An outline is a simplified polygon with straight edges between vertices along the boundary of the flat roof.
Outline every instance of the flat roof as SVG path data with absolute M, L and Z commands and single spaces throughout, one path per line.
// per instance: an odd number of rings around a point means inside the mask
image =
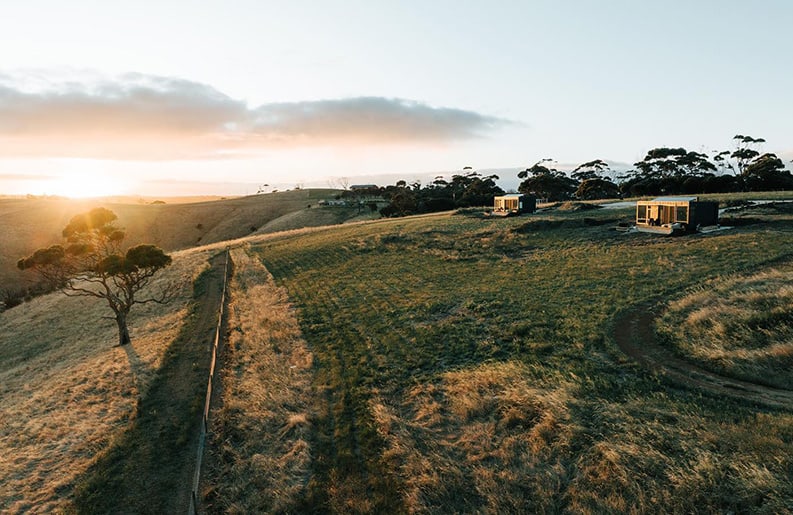
M 525 196 L 525 194 L 521 194 L 517 193 L 519 194 L 507 194 L 500 196 L 494 197 L 497 198 L 515 198 Z
M 677 197 L 659 197 L 652 200 L 652 202 L 691 202 L 699 200 L 697 196 L 679 196 Z

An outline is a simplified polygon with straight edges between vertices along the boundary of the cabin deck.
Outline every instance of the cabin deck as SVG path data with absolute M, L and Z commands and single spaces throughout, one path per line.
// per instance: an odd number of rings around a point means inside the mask
M 658 226 L 643 224 L 640 223 L 635 226 L 637 231 L 641 232 L 665 235 L 679 234 L 685 231 L 680 224 L 665 224 Z

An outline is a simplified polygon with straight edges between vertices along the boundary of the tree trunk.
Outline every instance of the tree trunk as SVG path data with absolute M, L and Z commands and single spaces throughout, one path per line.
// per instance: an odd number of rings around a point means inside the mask
M 126 318 L 126 313 L 121 312 L 117 312 L 115 320 L 116 320 L 118 327 L 119 341 L 118 345 L 121 346 L 129 344 L 131 341 L 127 325 Z

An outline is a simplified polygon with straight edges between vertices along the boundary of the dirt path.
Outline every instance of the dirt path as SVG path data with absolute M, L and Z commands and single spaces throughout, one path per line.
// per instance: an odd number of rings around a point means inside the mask
M 620 314 L 615 322 L 614 333 L 616 343 L 622 352 L 648 368 L 684 385 L 719 395 L 723 395 L 778 408 L 793 409 L 793 391 L 778 389 L 723 376 L 706 370 L 674 355 L 672 351 L 661 346 L 655 340 L 653 324 L 657 315 L 654 304 L 646 303 L 637 306 Z
M 75 497 L 75 511 L 82 513 L 188 513 L 196 459 L 196 453 L 212 344 L 222 295 L 225 255 L 221 253 L 210 259 L 210 267 L 194 285 L 193 307 L 179 334 L 166 352 L 162 365 L 144 398 L 140 399 L 137 417 L 128 429 L 116 439 L 111 447 L 81 479 Z

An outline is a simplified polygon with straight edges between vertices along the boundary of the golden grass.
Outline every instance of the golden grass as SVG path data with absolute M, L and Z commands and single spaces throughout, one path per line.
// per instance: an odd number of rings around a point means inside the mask
M 247 252 L 247 246 L 231 250 L 235 271 L 230 287 L 229 324 L 230 332 L 226 346 L 222 376 L 222 409 L 212 415 L 212 438 L 207 466 L 205 497 L 212 510 L 234 513 L 282 512 L 302 497 L 309 478 L 311 457 L 308 439 L 312 423 L 310 412 L 312 367 L 312 356 L 307 348 L 285 290 L 276 286 L 267 270 Z
M 386 443 L 383 459 L 396 469 L 405 486 L 404 498 L 407 509 L 413 513 L 430 513 L 443 506 L 446 512 L 470 512 L 482 509 L 487 513 L 556 512 L 561 506 L 560 493 L 565 482 L 566 471 L 562 462 L 576 427 L 570 423 L 567 405 L 570 400 L 569 384 L 560 384 L 553 388 L 537 388 L 530 368 L 521 362 L 486 363 L 474 368 L 442 373 L 435 382 L 413 386 L 398 405 L 389 405 L 387 399 L 378 396 L 371 400 L 370 407 L 379 433 Z
M 720 278 L 669 304 L 667 311 L 659 322 L 659 334 L 673 345 L 677 351 L 713 370 L 733 376 L 788 389 L 793 388 L 793 264 L 788 263 L 756 274 Z
M 355 215 L 354 211 L 344 210 L 305 209 L 308 204 L 316 204 L 319 199 L 333 197 L 337 190 L 311 189 L 203 202 L 154 205 L 110 200 L 26 199 L 0 199 L 0 286 L 16 290 L 25 286 L 36 277 L 22 275 L 15 266 L 18 259 L 32 253 L 35 249 L 62 242 L 61 231 L 75 214 L 100 206 L 108 208 L 117 214 L 119 226 L 127 230 L 126 244 L 130 246 L 140 243 L 156 244 L 167 251 L 183 249 L 244 237 L 272 222 L 275 230 L 327 223 L 339 223 Z M 297 220 L 277 224 L 276 220 L 295 212 L 303 212 Z
M 314 422 L 315 491 L 328 493 L 305 502 L 316 511 L 366 511 L 365 501 L 380 498 L 381 511 L 432 513 L 601 513 L 784 512 L 793 497 L 793 484 L 789 480 L 793 440 L 789 412 L 770 412 L 730 399 L 717 399 L 629 364 L 609 338 L 614 312 L 663 294 L 671 295 L 714 276 L 756 268 L 790 253 L 791 234 L 780 221 L 714 235 L 672 239 L 643 235 L 627 236 L 583 222 L 583 215 L 570 212 L 494 221 L 462 216 L 435 215 L 256 240 L 255 251 L 299 307 L 304 333 L 315 355 L 317 392 L 327 398 L 328 415 Z M 374 471 L 387 481 L 373 484 Z M 604 212 L 596 215 L 605 221 L 615 215 Z
M 192 282 L 206 266 L 208 252 L 183 252 L 174 254 L 174 263 L 154 278 L 153 288 L 167 281 L 178 281 L 182 288 L 177 300 L 165 306 L 150 304 L 134 306 L 130 318 L 132 344 L 124 348 L 117 347 L 117 329 L 114 321 L 101 319 L 112 312 L 97 298 L 69 297 L 56 293 L 37 298 L 22 306 L 0 314 L 0 418 L 0 510 L 4 513 L 48 513 L 64 507 L 75 480 L 135 414 L 138 400 L 145 392 L 159 365 L 165 350 L 179 331 L 191 297 Z
M 791 415 L 768 415 L 760 413 L 729 424 L 717 424 L 702 417 L 694 405 L 688 410 L 669 410 L 670 396 L 656 394 L 648 398 L 633 398 L 621 403 L 605 402 L 594 415 L 605 427 L 592 445 L 575 457 L 574 474 L 566 491 L 568 512 L 587 514 L 612 513 L 689 513 L 698 511 L 711 512 L 713 506 L 730 507 L 733 513 L 783 513 L 790 500 L 790 484 L 782 479 L 791 465 L 791 457 L 783 450 L 789 446 Z

